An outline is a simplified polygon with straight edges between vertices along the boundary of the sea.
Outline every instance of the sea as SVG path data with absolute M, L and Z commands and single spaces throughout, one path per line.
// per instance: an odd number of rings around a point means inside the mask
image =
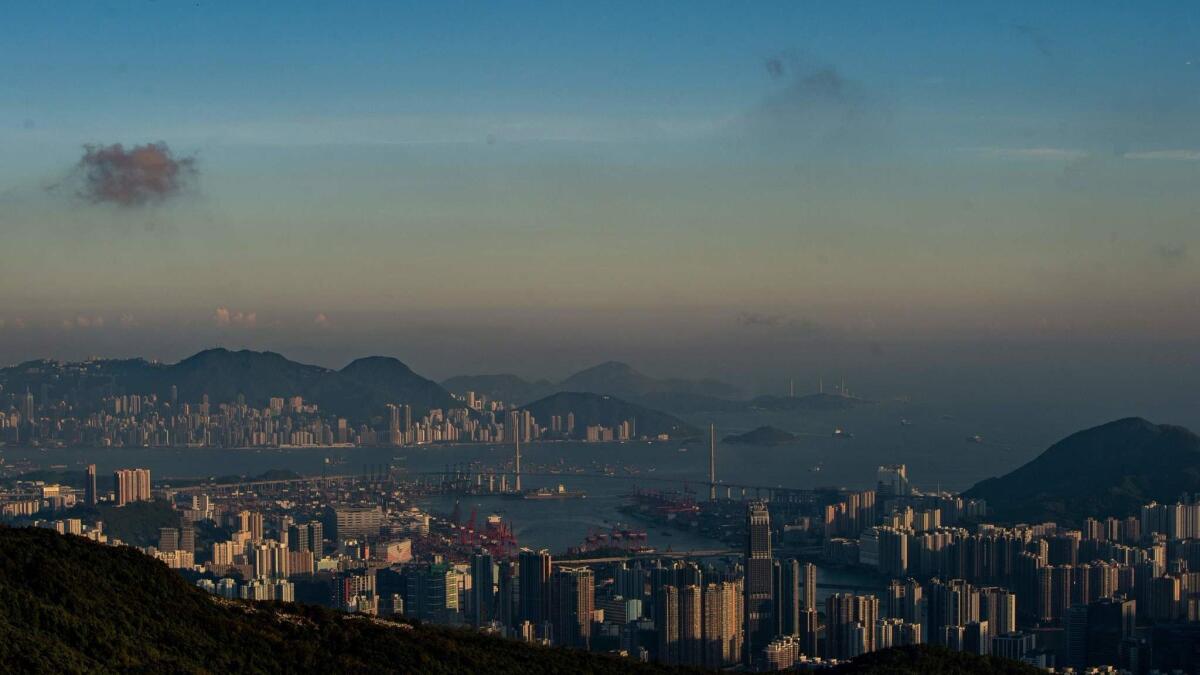
M 716 458 L 718 482 L 740 485 L 795 488 L 834 487 L 873 488 L 879 464 L 906 464 L 911 483 L 922 489 L 964 490 L 982 479 L 1015 469 L 1055 441 L 1054 431 L 1027 425 L 1011 427 L 960 417 L 899 399 L 839 411 L 767 412 L 684 415 L 685 420 L 702 429 L 714 423 L 719 431 Z M 560 554 L 592 534 L 622 526 L 647 530 L 647 544 L 659 550 L 688 551 L 726 548 L 725 544 L 686 532 L 631 522 L 619 509 L 633 491 L 659 489 L 707 491 L 708 445 L 706 436 L 691 441 L 602 443 L 562 442 L 529 443 L 522 446 L 523 488 L 562 487 L 583 498 L 530 501 L 483 495 L 430 497 L 422 502 L 423 507 L 448 516 L 457 504 L 464 520 L 474 511 L 478 521 L 497 513 L 512 526 L 519 544 Z M 52 449 L 2 448 L 0 454 L 6 468 L 76 470 L 95 462 L 101 475 L 122 467 L 149 467 L 157 482 L 171 479 L 239 475 L 252 476 L 280 468 L 306 475 L 362 473 L 386 466 L 436 480 L 442 473 L 468 467 L 511 471 L 513 449 L 511 445 L 458 444 L 392 448 L 280 448 L 276 449 L 82 448 Z M 767 447 L 727 443 L 722 438 L 768 424 L 798 435 L 796 443 Z M 879 581 L 855 571 L 820 567 L 821 584 L 870 587 Z

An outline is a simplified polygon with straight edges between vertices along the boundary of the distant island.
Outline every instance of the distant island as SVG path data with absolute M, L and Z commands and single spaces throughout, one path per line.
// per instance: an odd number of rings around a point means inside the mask
M 628 364 L 615 361 L 608 361 L 575 373 L 556 383 L 545 380 L 529 380 L 511 374 L 455 376 L 446 380 L 441 384 L 456 395 L 463 396 L 469 391 L 519 404 L 524 404 L 560 391 L 604 394 L 639 403 L 650 403 L 651 399 L 668 400 L 675 396 L 696 400 L 720 401 L 737 398 L 741 391 L 735 386 L 712 379 L 693 380 L 677 378 L 660 379 L 641 373 Z
M 740 434 L 724 436 L 722 443 L 761 446 L 773 446 L 791 444 L 798 441 L 798 435 L 770 426 L 761 426 L 753 430 Z
M 0 445 L 120 447 L 272 447 L 397 446 L 445 443 L 504 443 L 555 440 L 617 441 L 689 437 L 699 432 L 675 416 L 605 392 L 561 390 L 522 404 L 469 390 L 458 396 L 392 357 L 373 356 L 357 359 L 338 370 L 296 362 L 276 353 L 208 349 L 171 365 L 139 359 L 97 359 L 80 362 L 38 360 L 0 369 L 0 391 L 13 412 L 0 427 Z M 583 383 L 587 380 L 633 381 L 651 389 L 660 381 L 642 378 L 622 364 L 609 364 L 564 381 Z M 514 376 L 494 376 L 489 383 L 521 398 L 544 387 L 542 382 L 527 386 Z

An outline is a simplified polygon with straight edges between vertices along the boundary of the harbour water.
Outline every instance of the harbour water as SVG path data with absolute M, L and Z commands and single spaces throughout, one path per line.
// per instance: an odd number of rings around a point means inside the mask
M 966 489 L 981 479 L 1008 472 L 1035 456 L 1058 437 L 1044 429 L 990 427 L 983 423 L 955 418 L 903 402 L 883 402 L 844 411 L 822 412 L 691 415 L 686 420 L 701 428 L 714 421 L 721 437 L 767 424 L 798 434 L 797 443 L 768 447 L 719 443 L 717 454 L 718 479 L 729 483 L 800 488 L 824 486 L 873 487 L 878 464 L 905 463 L 912 483 L 922 488 Z M 157 478 L 256 475 L 271 469 L 286 469 L 307 475 L 357 473 L 370 466 L 393 465 L 416 473 L 441 471 L 448 465 L 474 463 L 499 469 L 511 462 L 512 446 L 469 444 L 392 448 L 291 448 L 273 449 L 145 448 L 53 449 L 3 448 L 0 453 L 6 464 L 45 469 L 55 467 L 77 470 L 91 462 L 103 473 L 120 467 L 149 466 Z M 531 443 L 522 448 L 526 471 L 541 467 L 583 468 L 590 472 L 607 467 L 628 484 L 640 480 L 648 487 L 658 479 L 707 482 L 708 450 L 705 438 L 689 442 L 565 443 Z M 841 428 L 854 436 L 834 437 L 833 429 Z

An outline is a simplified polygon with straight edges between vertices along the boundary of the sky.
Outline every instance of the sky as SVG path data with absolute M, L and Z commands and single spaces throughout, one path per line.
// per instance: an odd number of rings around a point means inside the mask
M 955 395 L 986 380 L 1005 396 L 1067 377 L 1078 383 L 1068 396 L 1104 395 L 1106 409 L 1199 410 L 1200 309 L 1200 6 L 1193 2 L 355 3 L 66 2 L 5 4 L 0 18 L 0 364 L 41 357 L 144 356 L 172 361 L 213 345 L 272 350 L 335 368 L 366 352 L 394 355 L 432 376 L 509 371 L 554 378 L 605 359 L 623 359 L 655 375 L 716 375 L 758 391 L 841 371 L 883 394 Z

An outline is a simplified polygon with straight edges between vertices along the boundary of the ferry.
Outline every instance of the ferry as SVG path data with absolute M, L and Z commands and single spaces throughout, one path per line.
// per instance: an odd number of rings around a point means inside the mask
M 850 439 L 854 437 L 853 433 L 846 431 L 838 426 L 833 432 L 832 437 L 840 439 Z

